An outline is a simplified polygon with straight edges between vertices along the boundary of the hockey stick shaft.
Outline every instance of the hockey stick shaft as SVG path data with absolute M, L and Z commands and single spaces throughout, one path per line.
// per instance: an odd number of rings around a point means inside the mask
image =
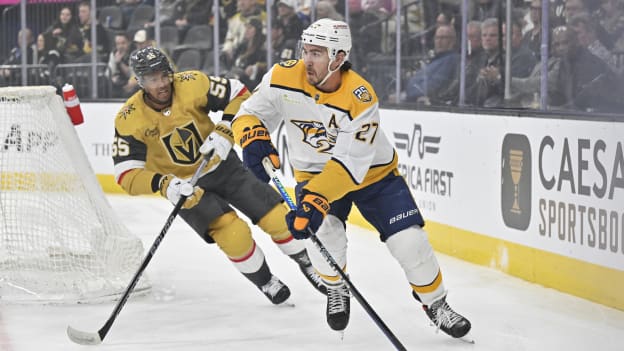
M 67 333 L 70 339 L 76 343 L 87 345 L 93 345 L 100 344 L 106 336 L 136 285 L 141 275 L 148 265 L 160 244 L 186 200 L 187 196 L 182 195 L 169 215 L 162 229 L 150 248 L 142 262 L 126 289 L 123 295 L 116 305 L 110 316 L 103 326 L 96 333 L 84 332 L 68 326 Z M 189 182 L 193 186 L 197 183 L 202 171 L 209 160 L 203 157 L 200 164 Z
M 392 332 L 353 284 L 341 267 L 337 264 L 335 260 L 312 230 L 308 228 L 310 236 L 310 240 L 314 243 L 321 254 L 334 271 L 340 276 L 356 299 L 397 350 L 402 351 L 406 349 L 398 339 Z M 262 160 L 264 168 L 278 190 L 278 191 L 291 210 L 295 211 L 297 207 L 278 177 L 269 159 L 266 158 Z

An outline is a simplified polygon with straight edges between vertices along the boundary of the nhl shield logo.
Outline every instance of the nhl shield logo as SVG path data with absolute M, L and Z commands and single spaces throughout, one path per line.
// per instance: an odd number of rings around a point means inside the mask
M 372 96 L 370 92 L 363 86 L 359 87 L 353 91 L 354 95 L 362 102 L 368 102 L 372 101 Z

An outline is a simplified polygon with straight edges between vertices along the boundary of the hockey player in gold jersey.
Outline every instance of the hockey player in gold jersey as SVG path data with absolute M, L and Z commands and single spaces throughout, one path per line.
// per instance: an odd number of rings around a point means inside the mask
M 456 338 L 465 336 L 472 326 L 468 320 L 451 309 L 446 300 L 447 291 L 444 286 L 441 270 L 423 229 L 424 221 L 407 185 L 397 170 L 397 154 L 380 127 L 377 96 L 369 83 L 350 69 L 348 58 L 351 47 L 350 29 L 345 22 L 321 18 L 302 32 L 302 60 L 292 60 L 277 64 L 267 73 L 250 98 L 243 102 L 232 123 L 235 139 L 243 147 L 243 163 L 260 179 L 266 182 L 269 178 L 262 165 L 262 160 L 268 157 L 276 168 L 280 168 L 280 160 L 269 135 L 283 122 L 287 138 L 288 160 L 294 169 L 296 182 L 297 209 L 288 213 L 286 221 L 296 239 L 307 239 L 311 229 L 340 266 L 346 269 L 347 240 L 345 230 L 345 222 L 353 204 L 378 231 L 381 239 L 401 266 L 412 289 L 413 296 L 421 302 L 427 315 L 441 330 Z M 327 288 L 326 319 L 333 330 L 345 330 L 349 319 L 349 290 L 310 241 L 306 240 L 311 260 Z
M 148 47 L 134 52 L 130 59 L 130 65 L 142 89 L 128 99 L 115 118 L 113 157 L 116 181 L 130 195 L 151 194 L 158 192 L 175 204 L 182 195 L 188 196 L 179 214 L 207 243 L 216 243 L 240 272 L 252 282 L 275 304 L 283 303 L 290 295 L 289 288 L 271 273 L 262 251 L 252 238 L 250 228 L 234 211 L 233 206 L 270 235 L 282 252 L 295 260 L 308 280 L 321 292 L 326 292 L 311 264 L 303 243 L 293 239 L 284 221 L 287 210 L 280 197 L 272 187 L 260 181 L 244 168 L 236 153 L 232 151 L 233 137 L 229 124 L 242 102 L 250 96 L 245 86 L 237 80 L 207 76 L 198 70 L 174 73 L 166 56 L 158 49 Z M 210 160 L 194 188 L 188 181 L 198 166 L 202 157 Z M 222 120 L 215 125 L 208 113 L 222 111 Z

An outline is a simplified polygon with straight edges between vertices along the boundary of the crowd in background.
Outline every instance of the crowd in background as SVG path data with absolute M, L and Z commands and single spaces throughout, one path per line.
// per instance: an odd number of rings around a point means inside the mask
M 546 87 L 548 108 L 555 109 L 618 113 L 622 104 L 621 100 L 624 47 L 624 0 L 550 0 L 549 7 L 547 51 L 542 50 L 542 0 L 469 0 L 463 29 L 462 0 L 425 0 L 410 2 L 402 1 L 398 10 L 394 0 L 275 0 L 268 15 L 265 0 L 220 0 L 217 21 L 212 0 L 98 0 L 96 12 L 96 46 L 91 41 L 91 1 L 69 1 L 56 4 L 56 15 L 39 28 L 13 26 L 12 49 L 1 48 L 0 86 L 20 85 L 22 56 L 26 52 L 26 63 L 38 66 L 28 71 L 28 84 L 52 84 L 57 86 L 82 76 L 95 55 L 98 66 L 98 98 L 126 98 L 139 89 L 128 66 L 129 54 L 138 48 L 159 45 L 177 66 L 177 70 L 198 69 L 210 74 L 221 74 L 238 78 L 253 90 L 271 64 L 296 57 L 297 42 L 303 29 L 313 20 L 325 17 L 349 21 L 354 42 L 350 59 L 355 70 L 372 82 L 383 103 L 411 103 L 425 105 L 530 108 L 540 107 L 541 90 Z M 401 12 L 401 29 L 399 91 L 396 91 L 396 10 Z M 506 53 L 506 3 L 511 3 L 510 54 Z M 466 36 L 465 62 L 460 52 L 462 33 Z M 12 32 L 7 16 L 3 15 L 3 33 Z M 217 22 L 219 27 L 218 43 L 214 43 L 213 32 Z M 547 72 L 547 86 L 541 83 L 544 64 Z M 465 81 L 464 94 L 459 94 L 462 73 Z M 510 59 L 510 69 L 507 73 L 505 59 Z M 267 39 L 270 43 L 271 53 L 267 54 Z M 27 46 L 22 49 L 22 36 Z

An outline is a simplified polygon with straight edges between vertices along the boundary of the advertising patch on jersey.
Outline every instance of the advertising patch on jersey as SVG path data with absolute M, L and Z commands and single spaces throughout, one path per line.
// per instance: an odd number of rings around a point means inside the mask
M 279 65 L 282 67 L 289 68 L 295 66 L 298 61 L 299 60 L 292 59 L 290 60 L 288 60 L 280 62 Z
M 196 80 L 196 73 L 194 72 L 181 72 L 176 75 L 177 80 L 181 82 L 193 80 Z
M 368 90 L 364 86 L 360 86 L 353 91 L 354 95 L 362 102 L 368 102 L 372 101 L 372 96 Z
M 125 105 L 120 111 L 118 114 L 118 118 L 123 118 L 124 120 L 128 118 L 132 112 L 136 110 L 136 109 L 133 104 L 128 104 L 130 105 Z

